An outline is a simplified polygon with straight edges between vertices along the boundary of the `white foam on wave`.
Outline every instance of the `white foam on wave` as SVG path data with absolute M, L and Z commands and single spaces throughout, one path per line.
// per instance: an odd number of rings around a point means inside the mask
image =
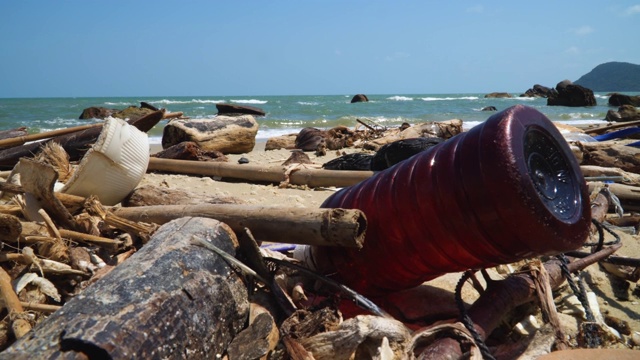
M 415 100 L 411 97 L 399 96 L 391 96 L 393 97 L 388 97 L 387 100 L 400 101 L 411 101 Z
M 223 100 L 205 100 L 201 99 L 181 100 L 177 100 L 161 99 L 163 100 L 149 101 L 147 103 L 156 104 L 190 104 L 194 103 L 199 104 L 213 104 L 222 103 L 225 101 Z
M 236 103 L 255 104 L 265 104 L 269 101 L 264 100 L 252 99 L 236 99 L 234 100 L 230 100 L 230 102 Z
M 256 139 L 265 140 L 274 137 L 292 134 L 297 134 L 299 131 L 291 129 L 259 129 L 256 135 Z
M 132 104 L 129 102 L 106 102 L 103 104 L 110 106 L 127 106 Z
M 523 101 L 533 101 L 537 99 L 536 97 L 528 97 L 524 96 L 526 97 L 520 97 L 504 98 L 508 100 L 509 99 Z
M 312 106 L 319 105 L 319 103 L 317 102 L 309 102 L 299 101 L 301 102 L 296 102 L 300 105 L 308 106 Z
M 595 98 L 606 99 L 608 100 L 610 97 L 611 96 L 596 94 L 594 94 L 594 96 Z
M 476 96 L 465 96 L 461 97 L 425 97 L 421 98 L 421 100 L 426 101 L 441 101 L 462 100 L 475 100 L 480 99 Z

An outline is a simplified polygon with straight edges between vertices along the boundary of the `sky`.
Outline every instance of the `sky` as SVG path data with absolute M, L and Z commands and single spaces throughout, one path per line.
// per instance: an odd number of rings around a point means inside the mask
M 574 81 L 601 63 L 616 61 L 640 64 L 640 1 L 593 0 L 569 1 L 503 1 L 353 0 L 167 1 L 163 0 L 103 1 L 0 0 L 0 97 L 199 96 L 266 95 L 407 94 L 522 92 L 536 84 L 552 87 L 565 78 Z

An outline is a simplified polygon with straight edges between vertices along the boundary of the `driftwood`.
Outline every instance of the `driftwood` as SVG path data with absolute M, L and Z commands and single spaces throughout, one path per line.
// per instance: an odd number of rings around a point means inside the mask
M 620 178 L 614 182 L 622 183 L 627 185 L 640 186 L 640 174 L 633 173 L 623 170 L 619 168 L 609 167 L 596 166 L 592 165 L 581 165 L 580 167 L 584 177 L 589 178 L 596 178 L 596 180 L 590 180 L 593 181 L 598 181 L 598 177 Z M 605 178 L 601 179 L 605 181 Z
M 624 209 L 629 211 L 633 210 L 635 211 L 640 210 L 640 187 L 633 186 L 622 184 L 613 183 L 611 184 L 607 184 L 608 189 L 619 199 Z M 591 191 L 596 187 L 596 183 L 589 183 L 589 191 Z
M 534 280 L 529 273 L 523 272 L 511 276 L 503 280 L 491 282 L 479 299 L 468 309 L 468 315 L 481 338 L 485 339 L 499 324 L 502 319 L 503 315 L 519 305 L 532 301 L 537 298 Z M 455 359 L 462 357 L 462 351 L 458 342 L 450 337 L 442 337 L 433 342 L 423 350 L 418 358 L 423 359 Z M 619 249 L 621 245 L 614 245 L 582 259 L 576 260 L 567 265 L 569 272 L 573 272 L 584 268 L 607 257 Z M 550 287 L 554 289 L 560 286 L 565 280 L 559 260 L 549 260 L 544 266 L 549 278 Z
M 598 166 L 619 168 L 625 171 L 636 173 L 640 173 L 640 149 L 633 147 L 624 145 L 624 143 L 620 143 L 613 141 L 605 141 L 596 143 L 582 142 L 577 143 L 584 156 L 581 165 L 594 165 Z
M 28 135 L 27 127 L 23 127 L 6 130 L 0 130 L 0 139 L 7 139 L 22 136 Z
M 35 154 L 49 141 L 54 141 L 60 144 L 69 155 L 69 160 L 74 161 L 79 160 L 90 149 L 92 144 L 96 141 L 100 134 L 102 129 L 101 127 L 93 127 L 88 129 L 74 132 L 70 134 L 57 136 L 50 139 L 11 148 L 0 150 L 0 169 L 10 169 L 23 157 L 31 157 Z M 157 124 L 163 118 L 163 111 L 157 111 L 133 121 L 127 122 L 144 132 L 147 132 Z
M 64 135 L 72 133 L 89 129 L 102 127 L 102 122 L 97 124 L 83 125 L 69 128 L 34 134 L 21 136 L 0 140 L 0 147 L 8 147 L 21 145 L 25 143 L 25 142 L 46 139 L 57 136 Z
M 213 219 L 183 218 L 165 225 L 154 235 L 150 243 L 76 297 L 66 303 L 62 310 L 54 313 L 41 323 L 31 332 L 0 354 L 0 359 L 28 359 L 37 354 L 37 358 L 92 358 L 96 359 L 167 358 L 216 358 L 216 354 L 222 354 L 230 342 L 245 325 L 249 310 L 246 287 L 241 278 L 222 258 L 206 248 L 193 244 L 193 236 L 205 239 L 232 255 L 238 243 L 232 231 L 225 225 Z
M 591 135 L 597 135 L 606 133 L 607 131 L 617 129 L 623 127 L 628 127 L 638 125 L 640 125 L 640 120 L 636 120 L 638 121 L 632 121 L 620 123 L 618 123 L 606 126 L 599 127 L 588 129 L 585 130 L 585 133 Z
M 174 219 L 186 216 L 194 216 L 214 218 L 225 223 L 238 233 L 243 232 L 245 228 L 249 228 L 258 241 L 264 241 L 301 244 L 352 247 L 360 248 L 363 244 L 366 227 L 366 216 L 358 209 L 319 209 L 275 207 L 244 205 L 212 204 L 186 206 L 178 205 L 167 205 L 125 208 L 112 208 L 114 215 L 134 221 L 139 222 L 162 224 Z
M 189 141 L 185 141 L 169 147 L 151 156 L 159 158 L 185 160 L 198 160 L 203 161 L 207 160 L 222 161 L 228 161 L 228 159 L 221 151 L 206 151 L 201 148 L 195 142 Z
M 196 175 L 238 179 L 259 182 L 280 183 L 287 180 L 287 169 L 280 166 L 260 166 L 254 165 L 187 161 L 150 158 L 148 171 L 156 171 Z M 374 172 L 368 171 L 340 171 L 309 169 L 301 167 L 290 172 L 288 183 L 295 185 L 305 185 L 311 187 L 326 187 L 330 186 L 341 187 L 353 185 L 372 176 Z

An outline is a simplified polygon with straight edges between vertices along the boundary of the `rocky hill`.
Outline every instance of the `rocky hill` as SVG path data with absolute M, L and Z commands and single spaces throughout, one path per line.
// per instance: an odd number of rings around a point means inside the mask
M 596 92 L 627 92 L 640 91 L 640 65 L 622 62 L 608 62 L 596 66 L 593 70 L 579 78 L 574 84 L 580 85 L 590 89 Z

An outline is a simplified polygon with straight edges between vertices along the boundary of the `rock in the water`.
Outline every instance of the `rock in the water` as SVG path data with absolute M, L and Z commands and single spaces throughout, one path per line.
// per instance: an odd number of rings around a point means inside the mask
M 481 111 L 497 111 L 497 108 L 494 106 L 489 106 L 482 108 Z
M 573 84 L 566 80 L 559 83 L 556 87 L 557 92 L 550 95 L 547 99 L 547 106 L 568 106 L 572 107 L 593 106 L 597 105 L 595 97 L 592 90 L 589 89 L 582 86 Z
M 85 108 L 82 113 L 79 117 L 79 119 L 104 119 L 109 116 L 112 116 L 113 113 L 117 111 L 117 110 L 105 108 L 103 107 L 88 107 L 90 108 Z
M 509 98 L 513 97 L 508 93 L 504 92 L 494 92 L 487 94 L 483 97 L 486 98 Z
M 351 103 L 366 102 L 370 101 L 369 100 L 367 96 L 363 94 L 357 94 L 352 98 Z
M 324 143 L 327 136 L 327 132 L 316 128 L 306 127 L 301 130 L 296 137 L 295 142 L 295 148 L 300 149 L 304 151 L 315 151 L 321 143 Z
M 534 84 L 533 88 L 528 89 L 525 93 L 520 95 L 520 97 L 540 97 L 545 98 L 550 97 L 548 96 L 556 91 L 556 90 L 538 84 Z
M 222 103 L 217 103 L 216 107 L 218 111 L 218 115 L 246 114 L 250 115 L 261 116 L 265 116 L 266 114 L 262 109 L 255 107 L 243 105 L 230 104 Z
M 130 106 L 122 110 L 116 111 L 110 116 L 118 118 L 132 120 L 134 121 L 150 114 L 158 110 L 152 110 L 148 108 L 138 107 L 134 106 Z
M 373 155 L 364 153 L 354 153 L 350 154 L 347 154 L 327 162 L 322 165 L 323 168 L 329 170 L 370 170 L 371 162 Z
M 616 93 L 610 95 L 608 102 L 610 106 L 614 106 L 631 105 L 636 107 L 640 107 L 640 95 L 634 96 L 625 95 Z
M 241 154 L 251 152 L 255 145 L 255 139 L 258 129 L 258 125 L 252 115 L 244 115 L 235 117 L 225 116 L 218 116 L 214 118 L 206 119 L 179 119 L 171 121 L 165 126 L 163 134 L 162 143 L 164 149 L 184 141 L 193 141 L 201 148 L 206 151 L 219 151 L 225 154 Z
M 371 161 L 371 170 L 376 171 L 380 171 L 388 168 L 398 163 L 411 157 L 416 154 L 428 149 L 444 141 L 442 138 L 428 138 L 420 137 L 400 140 L 385 145 L 380 148 L 373 157 Z
M 634 106 L 630 105 L 621 105 L 617 111 L 611 110 L 608 111 L 605 119 L 608 121 L 625 122 L 631 121 L 640 120 L 640 113 Z

